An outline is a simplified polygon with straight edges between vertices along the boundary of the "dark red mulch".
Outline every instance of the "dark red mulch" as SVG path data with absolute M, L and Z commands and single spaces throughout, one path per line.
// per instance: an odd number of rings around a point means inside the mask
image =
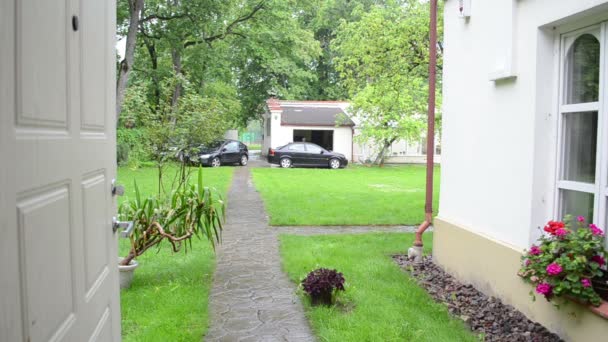
M 469 326 L 474 333 L 484 337 L 485 341 L 562 341 L 558 336 L 550 332 L 540 324 L 530 321 L 520 312 L 508 305 L 503 304 L 499 299 L 486 296 L 471 285 L 462 284 L 433 263 L 431 257 L 425 257 L 421 264 L 416 265 L 404 255 L 396 255 L 392 257 L 400 266 L 404 270 L 414 277 L 421 286 L 437 301 L 446 304 L 451 315 L 461 318 Z

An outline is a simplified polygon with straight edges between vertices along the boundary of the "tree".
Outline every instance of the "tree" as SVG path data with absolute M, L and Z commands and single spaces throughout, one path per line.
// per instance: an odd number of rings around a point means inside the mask
M 399 139 L 418 140 L 426 126 L 424 113 L 427 107 L 428 81 L 428 37 L 429 29 L 428 4 L 415 0 L 403 0 L 381 5 L 376 5 L 366 12 L 361 7 L 357 10 L 361 17 L 359 21 L 342 24 L 339 28 L 334 48 L 337 54 L 336 67 L 345 86 L 352 98 L 351 111 L 357 119 L 361 134 L 356 138 L 360 141 L 378 145 L 378 154 L 374 162 L 382 164 L 386 151 L 391 144 Z
M 342 22 L 350 23 L 360 20 L 360 15 L 369 10 L 372 6 L 383 4 L 387 1 L 381 0 L 301 0 L 303 11 L 300 17 L 304 28 L 313 32 L 315 40 L 319 43 L 322 52 L 314 61 L 311 66 L 316 78 L 309 86 L 308 93 L 302 98 L 316 100 L 342 100 L 348 98 L 348 92 L 340 81 L 339 75 L 335 67 L 336 52 L 333 47 L 339 26 Z
M 128 20 L 126 38 L 125 56 L 119 65 L 117 85 L 116 104 L 116 115 L 117 121 L 122 109 L 122 106 L 129 76 L 133 66 L 135 50 L 137 42 L 137 36 L 140 16 L 143 8 L 144 0 L 127 0 L 121 2 L 123 6 L 119 4 L 118 11 L 118 19 L 119 25 L 122 20 L 120 20 L 122 15 L 124 20 L 125 13 L 124 4 L 128 4 Z
M 255 18 L 256 13 L 264 9 L 265 0 L 243 2 L 238 0 L 222 1 L 191 0 L 184 4 L 179 0 L 132 0 L 121 0 L 118 7 L 118 29 L 119 35 L 126 35 L 126 46 L 124 59 L 120 63 L 118 72 L 117 93 L 117 120 L 120 115 L 129 78 L 138 61 L 136 57 L 139 36 L 144 36 L 144 44 L 155 72 L 153 79 L 155 87 L 160 81 L 156 72 L 159 67 L 159 61 L 168 51 L 171 58 L 173 73 L 179 77 L 184 74 L 183 62 L 186 49 L 201 45 L 206 45 L 211 49 L 211 43 L 222 40 L 234 35 L 244 36 L 239 32 L 240 25 Z M 175 85 L 172 98 L 172 108 L 175 112 L 179 97 L 183 94 L 182 82 L 178 81 Z M 155 94 L 159 96 L 157 87 Z

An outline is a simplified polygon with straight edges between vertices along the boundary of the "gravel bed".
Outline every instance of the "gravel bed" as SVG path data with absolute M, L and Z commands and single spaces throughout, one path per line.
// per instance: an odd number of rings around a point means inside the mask
M 470 285 L 462 284 L 433 263 L 432 257 L 425 257 L 423 263 L 416 265 L 408 259 L 406 255 L 396 255 L 392 258 L 399 264 L 402 269 L 412 275 L 423 288 L 437 301 L 446 305 L 451 315 L 458 317 L 464 321 L 474 333 L 478 335 L 486 341 L 563 341 L 557 335 L 550 332 L 541 325 L 528 319 L 520 312 L 511 306 L 503 304 L 499 299 L 487 296 Z

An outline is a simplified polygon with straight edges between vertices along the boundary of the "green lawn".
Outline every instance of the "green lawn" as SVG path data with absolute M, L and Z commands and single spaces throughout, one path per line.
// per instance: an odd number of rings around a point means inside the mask
M 192 250 L 187 253 L 173 254 L 167 243 L 158 250 L 152 249 L 138 258 L 140 266 L 135 272 L 134 281 L 130 289 L 121 291 L 122 335 L 124 341 L 201 341 L 208 327 L 208 297 L 215 265 L 215 256 L 208 242 L 193 238 Z M 118 168 L 118 183 L 125 185 L 127 192 L 120 200 L 134 196 L 133 181 L 135 178 L 142 194 L 155 194 L 158 190 L 156 168 L 147 168 L 135 170 Z M 204 183 L 208 186 L 214 186 L 225 195 L 231 180 L 234 168 L 224 167 L 220 168 L 203 168 Z M 120 239 L 120 255 L 125 255 L 129 247 L 128 240 Z M 167 170 L 169 176 L 173 176 L 178 168 L 172 167 Z M 167 183 L 172 177 L 167 177 Z M 196 173 L 192 179 L 196 180 Z
M 399 224 L 416 225 L 424 220 L 425 183 L 425 166 L 411 165 L 409 166 L 389 166 L 382 168 L 375 167 L 371 168 L 357 166 L 339 170 L 319 169 L 298 169 L 258 168 L 252 169 L 254 182 L 264 201 L 266 209 L 271 217 L 270 221 L 271 225 L 394 225 Z M 434 207 L 437 207 L 439 188 L 439 167 L 435 171 L 434 194 Z
M 281 235 L 281 252 L 284 269 L 292 281 L 299 283 L 309 271 L 319 267 L 335 268 L 343 273 L 346 280 L 346 291 L 339 294 L 336 307 L 311 307 L 308 298 L 303 298 L 306 313 L 317 336 L 320 341 L 472 341 L 476 340 L 461 321 L 450 318 L 445 306 L 437 303 L 392 261 L 390 255 L 403 252 L 412 244 L 414 234 L 394 233 L 372 233 L 361 235 L 298 236 L 290 235 Z M 425 246 L 431 246 L 432 235 L 428 233 L 425 236 Z

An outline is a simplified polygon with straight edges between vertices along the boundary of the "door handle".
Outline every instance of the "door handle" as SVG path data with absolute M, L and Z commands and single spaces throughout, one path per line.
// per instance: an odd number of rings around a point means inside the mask
M 127 238 L 129 238 L 132 233 L 134 226 L 134 222 L 132 221 L 118 221 L 116 217 L 113 217 L 112 224 L 113 233 L 117 233 L 115 232 L 120 228 L 125 229 L 120 232 L 120 237 Z

